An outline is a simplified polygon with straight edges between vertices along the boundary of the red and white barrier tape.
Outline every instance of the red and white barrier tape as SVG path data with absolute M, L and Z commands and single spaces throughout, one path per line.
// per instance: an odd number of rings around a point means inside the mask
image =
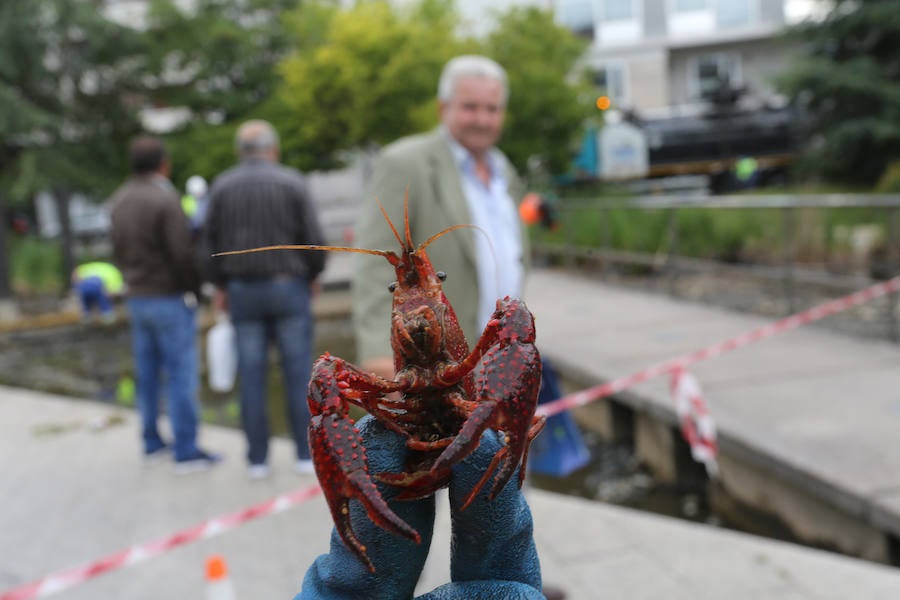
M 717 452 L 716 429 L 697 380 L 691 373 L 683 369 L 675 369 L 672 373 L 671 383 L 670 387 L 682 434 L 690 447 L 692 456 L 695 461 L 704 464 L 710 477 L 715 477 L 718 472 L 716 458 Z
M 715 429 L 695 378 L 684 370 L 686 366 L 711 358 L 862 304 L 900 289 L 900 275 L 890 280 L 814 307 L 744 334 L 653 366 L 624 377 L 562 397 L 538 407 L 537 413 L 548 417 L 603 398 L 665 373 L 672 373 L 672 392 L 682 429 L 690 445 L 695 459 L 714 469 L 716 452 Z M 123 550 L 83 566 L 62 570 L 33 582 L 7 591 L 0 595 L 0 600 L 27 600 L 46 597 L 74 586 L 94 577 L 119 568 L 138 564 L 178 546 L 219 535 L 253 519 L 281 512 L 321 493 L 318 484 L 277 496 L 260 504 L 219 517 L 180 531 L 167 537 Z
M 74 586 L 99 575 L 119 568 L 138 564 L 176 547 L 199 540 L 213 537 L 228 531 L 253 519 L 278 513 L 314 497 L 322 491 L 318 484 L 283 494 L 256 505 L 212 519 L 200 524 L 182 530 L 167 537 L 120 551 L 89 564 L 60 571 L 28 584 L 12 589 L 0 594 L 0 600 L 27 600 L 46 597 Z
M 733 338 L 652 366 L 627 376 L 561 397 L 538 407 L 537 414 L 551 416 L 565 411 L 603 398 L 658 376 L 695 363 L 719 356 L 747 345 L 857 306 L 896 291 L 900 288 L 900 275 L 889 280 L 824 303 Z

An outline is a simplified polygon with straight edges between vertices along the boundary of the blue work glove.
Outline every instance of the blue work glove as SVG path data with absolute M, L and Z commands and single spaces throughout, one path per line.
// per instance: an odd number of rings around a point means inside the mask
M 540 566 L 533 538 L 531 513 L 514 476 L 494 501 L 489 501 L 490 479 L 465 512 L 457 510 L 501 446 L 496 433 L 489 431 L 483 435 L 479 448 L 454 467 L 449 493 L 452 519 L 451 582 L 417 598 L 417 600 L 542 600 Z M 294 600 L 406 600 L 412 598 L 431 543 L 435 513 L 435 497 L 409 501 L 394 500 L 400 489 L 378 483 L 379 490 L 395 513 L 421 534 L 421 545 L 396 536 L 374 525 L 359 502 L 350 502 L 352 528 L 367 547 L 366 551 L 377 571 L 372 574 L 344 545 L 336 531 L 332 530 L 330 552 L 317 558 L 306 574 L 301 591 Z M 407 451 L 404 438 L 367 415 L 357 425 L 365 441 L 370 473 L 404 471 Z

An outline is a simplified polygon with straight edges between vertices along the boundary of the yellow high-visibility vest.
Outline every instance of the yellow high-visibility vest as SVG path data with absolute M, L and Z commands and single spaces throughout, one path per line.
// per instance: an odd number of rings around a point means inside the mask
M 187 194 L 181 197 L 181 205 L 184 213 L 189 219 L 193 219 L 197 213 L 198 209 L 198 202 L 196 198 L 189 194 Z
M 76 277 L 81 280 L 94 276 L 99 277 L 103 283 L 105 291 L 110 294 L 120 294 L 124 288 L 124 282 L 122 274 L 113 264 L 100 261 L 96 261 L 82 264 L 75 268 L 75 273 Z

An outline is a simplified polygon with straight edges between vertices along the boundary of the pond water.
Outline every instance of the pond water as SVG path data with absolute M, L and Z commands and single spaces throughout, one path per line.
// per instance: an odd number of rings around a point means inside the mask
M 129 329 L 124 325 L 79 324 L 65 327 L 0 335 L 0 384 L 10 385 L 125 406 L 134 406 L 133 375 Z M 203 422 L 239 427 L 239 408 L 237 389 L 224 393 L 213 392 L 207 385 L 205 371 L 202 367 L 200 397 Z M 315 357 L 327 350 L 339 356 L 352 356 L 352 331 L 347 320 L 327 320 L 317 324 Z M 280 435 L 287 433 L 281 372 L 277 365 L 277 353 L 273 348 L 270 355 L 272 366 L 269 373 L 270 420 L 273 434 Z M 202 338 L 198 339 L 202 366 L 204 361 Z

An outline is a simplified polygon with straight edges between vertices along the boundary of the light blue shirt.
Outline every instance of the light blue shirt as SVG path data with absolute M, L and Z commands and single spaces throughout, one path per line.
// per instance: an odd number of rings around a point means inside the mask
M 458 143 L 445 131 L 454 158 L 460 173 L 463 191 L 467 201 L 471 222 L 480 229 L 473 232 L 477 262 L 478 294 L 478 326 L 483 329 L 495 309 L 497 300 L 505 296 L 520 297 L 523 283 L 523 273 L 521 233 L 516 206 L 509 193 L 503 160 L 498 151 L 491 149 L 488 158 L 490 179 L 487 185 L 476 175 L 474 158 L 470 152 Z

